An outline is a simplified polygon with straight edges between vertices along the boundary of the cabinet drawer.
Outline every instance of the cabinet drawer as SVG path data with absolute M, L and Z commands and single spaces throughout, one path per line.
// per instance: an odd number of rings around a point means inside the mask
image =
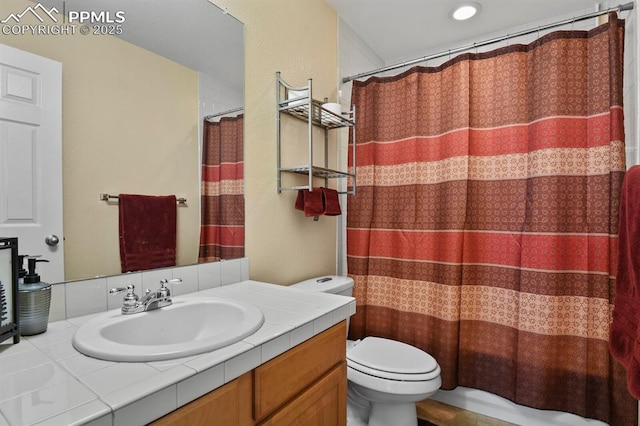
M 324 332 L 301 344 L 259 367 L 255 370 L 254 383 L 254 418 L 259 422 L 279 407 L 297 395 L 338 364 L 344 361 L 346 354 L 346 322 L 344 321 Z

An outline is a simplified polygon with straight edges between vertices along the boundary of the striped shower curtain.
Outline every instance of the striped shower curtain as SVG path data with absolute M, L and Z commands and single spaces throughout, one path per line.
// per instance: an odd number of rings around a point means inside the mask
M 357 195 L 348 199 L 347 254 L 349 275 L 354 278 L 357 312 L 351 323 L 351 338 L 375 335 L 397 339 L 421 348 L 434 356 L 442 368 L 443 389 L 465 386 L 495 393 L 523 406 L 564 411 L 617 424 L 636 425 L 637 406 L 626 391 L 624 373 L 609 355 L 608 339 L 617 257 L 617 230 L 619 193 L 625 169 L 622 92 L 624 22 L 611 13 L 608 23 L 589 31 L 557 31 L 526 45 L 514 45 L 485 53 L 463 54 L 437 67 L 417 67 L 394 77 L 377 77 L 353 84 L 353 102 L 358 112 Z
M 216 122 L 204 120 L 203 131 L 202 178 L 201 197 L 201 230 L 199 256 L 199 262 L 244 257 L 244 228 L 243 153 L 243 114 L 236 117 L 225 117 Z

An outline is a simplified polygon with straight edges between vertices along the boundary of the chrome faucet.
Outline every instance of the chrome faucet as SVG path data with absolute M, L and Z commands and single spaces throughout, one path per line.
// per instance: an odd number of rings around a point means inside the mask
M 166 285 L 170 283 L 175 284 L 179 284 L 183 281 L 179 278 L 170 280 L 164 279 L 160 281 L 161 286 L 157 291 L 151 292 L 148 288 L 140 299 L 134 292 L 135 286 L 130 284 L 125 287 L 111 288 L 109 293 L 113 295 L 126 291 L 123 301 L 123 305 L 121 310 L 122 314 L 133 314 L 158 309 L 172 304 L 171 291 Z

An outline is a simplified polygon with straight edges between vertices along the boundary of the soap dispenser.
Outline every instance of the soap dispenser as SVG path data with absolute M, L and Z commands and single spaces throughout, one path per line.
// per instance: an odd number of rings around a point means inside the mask
M 24 259 L 29 257 L 29 255 L 18 255 L 19 275 L 19 284 L 25 283 L 24 282 L 24 277 L 26 276 L 27 272 L 27 271 L 24 267 Z
M 43 333 L 47 330 L 51 297 L 51 284 L 40 281 L 40 277 L 36 272 L 36 266 L 37 262 L 47 262 L 49 260 L 39 259 L 35 256 L 28 256 L 28 272 L 24 277 L 24 281 L 19 283 L 18 287 L 19 307 L 19 329 L 21 335 L 26 336 Z

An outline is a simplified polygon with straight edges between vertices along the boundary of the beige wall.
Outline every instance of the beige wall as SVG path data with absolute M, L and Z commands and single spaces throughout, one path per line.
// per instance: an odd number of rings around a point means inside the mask
M 67 280 L 99 274 L 113 274 L 119 271 L 119 254 L 117 248 L 117 207 L 98 200 L 99 193 L 140 192 L 152 194 L 174 193 L 192 200 L 198 199 L 198 168 L 190 166 L 197 158 L 197 103 L 190 95 L 197 96 L 197 76 L 188 70 L 153 55 L 134 58 L 135 47 L 110 37 L 90 36 L 13 37 L 0 35 L 1 42 L 63 62 L 63 105 L 65 260 Z M 337 100 L 337 15 L 323 0 L 211 0 L 245 23 L 245 75 L 246 247 L 252 279 L 287 284 L 316 275 L 336 273 L 336 217 L 324 217 L 315 223 L 293 208 L 296 194 L 291 192 L 276 193 L 276 128 L 275 73 L 280 70 L 284 79 L 292 85 L 305 85 L 308 78 L 313 78 L 314 98 Z M 193 263 L 197 257 L 199 211 L 193 207 L 179 209 L 179 263 Z M 91 81 L 94 75 L 117 80 L 128 79 L 125 88 L 115 93 Z M 306 142 L 305 131 L 292 123 L 285 123 L 283 140 Z M 145 124 L 143 133 L 122 124 L 130 116 Z M 25 0 L 2 0 L 8 10 L 23 10 Z M 174 108 L 153 108 L 165 101 L 161 97 L 170 97 Z M 137 93 L 136 99 L 122 102 L 128 91 Z M 139 67 L 141 77 L 131 76 Z M 124 166 L 114 167 L 115 161 L 124 162 Z M 172 83 L 163 82 L 163 77 L 172 78 Z M 159 164 L 165 169 L 159 178 Z
M 280 284 L 289 284 L 312 276 L 336 273 L 336 217 L 321 217 L 317 223 L 293 208 L 296 194 L 291 192 L 276 193 L 276 137 L 275 72 L 281 71 L 283 79 L 292 85 L 305 85 L 308 78 L 313 78 L 314 98 L 336 100 L 337 91 L 337 15 L 323 0 L 212 0 L 218 6 L 225 8 L 245 24 L 245 117 L 246 205 L 246 255 L 250 258 L 250 278 Z M 283 141 L 291 142 L 292 138 L 299 138 L 300 143 L 306 144 L 305 136 L 292 124 L 286 126 Z
M 178 264 L 196 263 L 199 237 L 198 136 L 198 96 L 197 73 L 187 68 L 113 37 L 79 35 L 25 36 L 0 35 L 0 42 L 24 50 L 59 61 L 63 64 L 63 164 L 64 198 L 65 274 L 67 280 L 120 272 L 118 237 L 118 206 L 99 200 L 99 193 L 139 193 L 160 195 L 173 194 L 185 197 L 192 202 L 190 206 L 178 208 Z M 22 0 L 3 0 L 4 10 L 23 10 L 28 3 Z

